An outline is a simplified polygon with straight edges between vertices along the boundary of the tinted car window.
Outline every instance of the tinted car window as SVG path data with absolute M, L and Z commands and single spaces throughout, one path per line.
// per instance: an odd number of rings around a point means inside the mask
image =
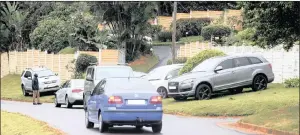
M 93 95 L 99 95 L 103 92 L 103 88 L 104 86 L 106 81 L 102 81 L 98 83 L 95 87 L 93 91 Z
M 263 62 L 259 59 L 254 57 L 249 57 L 250 62 L 253 64 L 258 64 Z
M 249 60 L 245 57 L 239 57 L 241 58 L 236 58 L 234 59 L 236 67 L 237 66 L 243 66 L 250 65 L 251 64 Z
M 218 66 L 222 66 L 223 70 L 227 69 L 234 68 L 233 59 L 228 59 L 230 60 L 226 60 L 220 63 Z

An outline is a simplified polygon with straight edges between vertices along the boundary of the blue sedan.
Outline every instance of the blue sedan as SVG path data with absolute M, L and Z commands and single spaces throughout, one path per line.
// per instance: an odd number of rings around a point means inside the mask
M 144 126 L 148 127 L 152 127 L 152 131 L 155 133 L 160 133 L 162 128 L 162 118 L 163 114 L 162 105 L 162 100 L 161 96 L 157 93 L 154 87 L 151 83 L 144 79 L 138 78 L 108 78 L 102 80 L 97 84 L 92 92 L 86 93 L 91 95 L 88 101 L 87 109 L 85 111 L 85 119 L 87 128 L 93 128 L 95 123 L 99 124 L 99 128 L 100 132 L 104 132 L 108 131 L 109 127 L 118 126 L 129 125 L 134 126 L 138 129 L 140 129 Z

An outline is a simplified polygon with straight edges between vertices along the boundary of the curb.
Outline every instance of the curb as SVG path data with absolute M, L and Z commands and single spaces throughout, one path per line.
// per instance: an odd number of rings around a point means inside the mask
M 240 127 L 248 129 L 255 131 L 263 132 L 263 133 L 275 135 L 299 135 L 299 134 L 287 132 L 286 131 L 282 131 L 268 128 L 260 126 L 259 126 L 252 124 L 240 122 L 237 122 L 237 125 Z

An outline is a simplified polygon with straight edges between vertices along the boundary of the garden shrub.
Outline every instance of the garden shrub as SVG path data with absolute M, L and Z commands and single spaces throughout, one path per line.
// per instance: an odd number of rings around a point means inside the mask
M 286 79 L 284 82 L 284 87 L 289 88 L 298 88 L 299 86 L 299 80 L 300 82 L 299 78 L 289 78 L 291 79 Z
M 204 50 L 192 57 L 188 59 L 183 68 L 181 69 L 179 74 L 183 74 L 191 71 L 192 69 L 205 60 L 216 56 L 223 56 L 226 54 L 221 51 L 212 49 L 207 49 L 209 50 Z
M 164 32 L 160 32 L 158 35 L 158 40 L 162 42 L 172 41 L 172 32 L 170 31 L 162 31 Z M 176 41 L 180 41 L 179 40 L 181 37 L 181 35 L 177 33 L 176 34 Z
M 220 39 L 225 36 L 229 36 L 231 32 L 231 28 L 227 26 L 219 25 L 209 25 L 204 27 L 203 27 L 201 35 L 202 35 L 202 38 L 203 36 L 205 40 L 210 40 L 212 35 L 213 38 L 218 37 L 220 38 L 218 39 Z
M 85 54 L 80 54 L 76 61 L 75 66 L 75 72 L 80 73 L 84 73 L 89 65 L 92 63 L 97 63 L 98 61 L 96 57 L 91 55 Z
M 182 64 L 186 62 L 187 60 L 187 58 L 183 58 L 185 57 L 181 58 L 176 58 L 174 62 L 174 64 Z M 167 63 L 167 65 L 171 65 L 172 64 L 172 60 L 168 60 Z
M 189 19 L 180 19 L 176 21 L 176 28 L 177 32 L 181 34 L 183 37 L 188 36 L 196 36 L 201 35 L 201 31 L 203 27 L 209 25 L 211 21 L 211 19 L 209 18 L 193 18 Z M 171 26 L 172 28 L 172 25 Z

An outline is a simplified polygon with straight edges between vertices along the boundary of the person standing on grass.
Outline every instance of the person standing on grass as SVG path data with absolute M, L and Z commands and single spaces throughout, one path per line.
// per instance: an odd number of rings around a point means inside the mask
M 33 105 L 38 105 L 36 104 L 40 105 L 41 104 L 40 101 L 39 97 L 40 97 L 39 89 L 39 85 L 38 76 L 37 74 L 34 74 L 34 77 L 32 83 L 33 97 Z M 36 103 L 35 99 L 37 99 L 37 103 Z

